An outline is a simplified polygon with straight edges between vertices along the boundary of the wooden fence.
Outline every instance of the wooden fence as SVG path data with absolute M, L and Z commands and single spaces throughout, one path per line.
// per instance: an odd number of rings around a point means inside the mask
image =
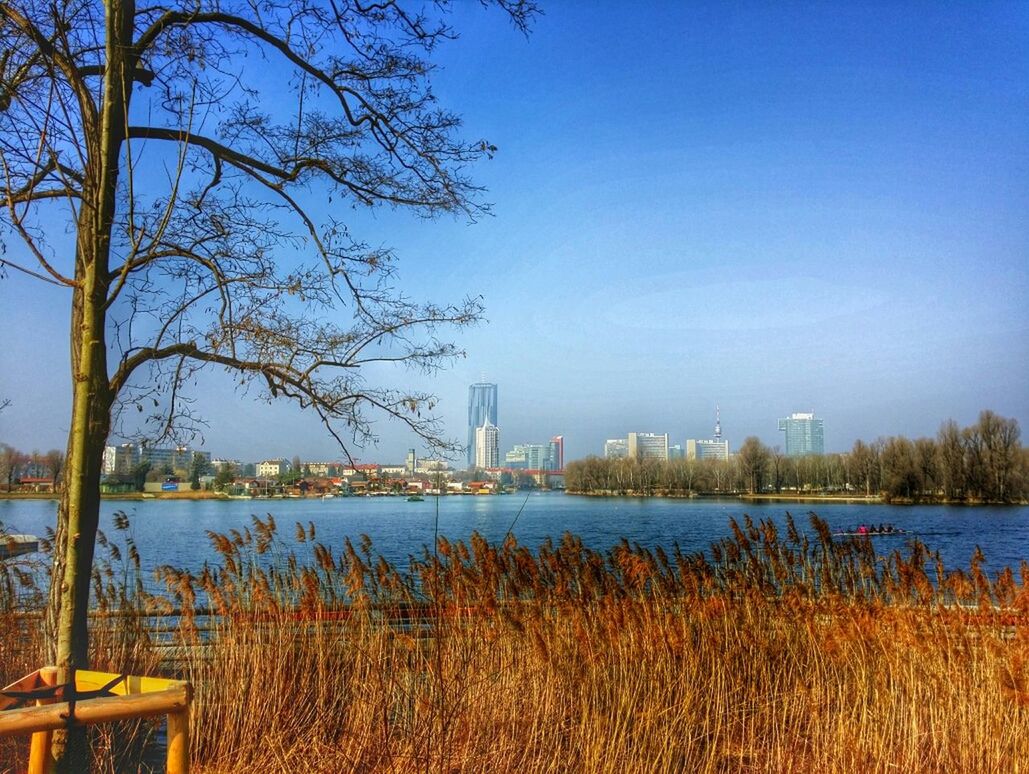
M 74 686 L 57 684 L 57 668 L 43 667 L 0 690 L 0 736 L 31 735 L 28 774 L 47 774 L 47 760 L 53 731 L 75 725 L 87 725 L 167 715 L 167 774 L 189 774 L 189 752 L 191 687 L 183 681 L 81 670 L 75 672 Z

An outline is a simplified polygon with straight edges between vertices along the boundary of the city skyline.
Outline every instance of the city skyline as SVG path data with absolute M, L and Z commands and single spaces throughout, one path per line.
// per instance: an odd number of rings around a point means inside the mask
M 825 450 L 846 451 L 857 438 L 933 436 L 947 418 L 968 425 L 986 407 L 1029 426 L 1027 277 L 1029 172 L 1029 66 L 1024 55 L 1029 8 L 987 3 L 971 8 L 910 4 L 885 15 L 873 7 L 783 9 L 644 4 L 632 8 L 555 6 L 526 42 L 498 17 L 475 7 L 456 7 L 454 23 L 470 33 L 441 51 L 435 94 L 462 113 L 468 133 L 498 145 L 496 159 L 468 170 L 496 215 L 469 226 L 465 219 L 429 221 L 387 210 L 339 212 L 355 236 L 397 251 L 397 288 L 409 295 L 443 303 L 482 294 L 489 322 L 455 337 L 467 355 L 436 375 L 369 367 L 367 379 L 433 391 L 446 437 L 466 444 L 466 388 L 484 371 L 504 389 L 503 438 L 517 442 L 565 434 L 568 460 L 599 452 L 605 439 L 649 427 L 679 438 L 708 438 L 712 406 L 720 404 L 733 447 L 752 434 L 770 446 L 782 442 L 775 421 L 808 406 L 826 418 Z M 0 397 L 13 402 L 0 416 L 0 440 L 20 448 L 64 448 L 70 412 L 66 291 L 8 270 L 0 281 L 0 325 L 8 333 L 0 357 Z M 313 417 L 237 393 L 221 373 L 207 372 L 188 391 L 205 421 L 202 446 L 235 458 L 258 448 L 269 454 L 334 459 L 339 450 Z M 355 457 L 398 460 L 417 442 L 400 424 L 379 421 L 380 446 L 351 450 Z
M 780 448 L 789 455 L 789 431 L 784 424 L 794 420 L 812 420 L 818 424 L 816 445 L 808 453 L 844 453 L 850 451 L 855 441 L 871 442 L 881 438 L 908 435 L 900 431 L 868 435 L 859 435 L 848 442 L 831 447 L 825 443 L 824 417 L 819 411 L 817 420 L 812 412 L 793 412 L 785 419 L 778 415 L 765 423 L 774 429 L 724 437 L 720 404 L 715 404 L 715 420 L 713 427 L 709 422 L 707 433 L 703 429 L 703 420 L 695 418 L 679 424 L 680 427 L 700 428 L 696 433 L 685 430 L 668 431 L 669 422 L 650 423 L 650 430 L 622 430 L 620 438 L 627 454 L 629 436 L 654 436 L 653 428 L 659 428 L 667 446 L 666 457 L 671 458 L 673 448 L 677 447 L 687 457 L 687 448 L 693 448 L 698 457 L 710 455 L 710 448 L 705 455 L 700 453 L 699 445 L 726 444 L 724 455 L 734 454 L 746 437 L 754 436 L 770 448 Z M 238 459 L 245 462 L 255 462 L 265 459 L 287 459 L 298 456 L 305 460 L 341 460 L 345 457 L 338 446 L 326 445 L 319 437 L 315 443 L 295 449 L 272 448 L 271 444 L 258 447 L 265 451 L 256 455 L 223 450 L 197 441 L 183 446 L 227 459 Z M 481 388 L 490 388 L 480 407 L 490 424 L 495 424 L 491 418 L 498 416 L 498 401 L 499 385 L 495 383 L 476 383 L 469 385 L 468 422 L 473 420 L 473 395 L 479 394 L 482 398 Z M 574 453 L 567 460 L 580 459 L 590 456 L 606 456 L 606 445 L 618 440 L 618 433 L 605 432 L 594 427 L 589 436 L 602 439 L 596 445 L 587 447 L 573 440 Z M 406 447 L 401 454 L 376 447 L 371 447 L 352 455 L 355 462 L 374 462 L 382 464 L 402 463 L 412 450 Z M 497 450 L 500 467 L 504 466 L 504 455 L 516 447 L 527 445 L 547 446 L 527 439 L 542 439 L 549 436 L 553 429 L 544 429 L 513 439 L 505 434 Z M 449 462 L 452 468 L 461 469 L 468 458 L 467 467 L 474 467 L 475 452 L 474 439 L 475 431 L 482 426 L 473 427 L 469 424 L 473 444 L 458 453 L 439 456 Z M 61 447 L 35 443 L 24 444 L 10 443 L 16 448 L 26 451 Z M 565 460 L 565 433 L 548 438 L 550 444 L 560 440 L 561 458 Z M 112 435 L 107 449 L 132 444 Z M 165 450 L 174 449 L 176 444 L 155 444 Z M 955 417 L 940 418 L 936 426 L 937 431 L 941 425 Z M 924 434 L 909 437 L 936 437 L 936 430 Z M 525 425 L 515 416 L 511 423 L 519 427 Z M 810 429 L 800 432 L 806 438 L 812 434 Z M 240 449 L 230 442 L 228 449 Z M 417 454 L 420 458 L 425 450 L 418 449 Z M 0 443 L 9 443 L 6 439 L 0 436 Z M 155 445 L 144 439 L 143 444 Z M 682 444 L 674 443 L 681 439 Z

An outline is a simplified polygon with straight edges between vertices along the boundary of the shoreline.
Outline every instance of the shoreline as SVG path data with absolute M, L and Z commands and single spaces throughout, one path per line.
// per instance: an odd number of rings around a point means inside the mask
M 100 498 L 104 500 L 147 501 L 154 500 L 232 500 L 230 496 L 219 493 L 206 491 L 187 492 L 153 493 L 132 492 L 128 493 L 101 493 Z M 60 493 L 41 492 L 0 492 L 0 501 L 7 500 L 60 500 Z
M 887 499 L 880 495 L 850 495 L 766 493 L 762 494 L 738 493 L 684 493 L 654 492 L 650 493 L 599 491 L 589 492 L 567 490 L 566 494 L 584 497 L 613 498 L 723 500 L 733 500 L 746 503 L 825 503 L 878 505 L 900 507 L 917 505 L 924 506 L 974 507 L 982 506 L 1025 507 L 1029 502 L 999 502 L 952 500 L 931 500 Z
M 746 502 L 776 502 L 833 502 L 891 505 L 879 495 L 849 495 L 845 496 L 833 495 L 750 494 L 730 493 L 694 493 L 660 492 L 647 493 L 602 491 L 598 492 L 569 491 L 566 494 L 577 496 L 588 497 L 677 499 L 688 500 L 734 500 Z
M 564 494 L 582 497 L 607 498 L 646 498 L 678 500 L 734 500 L 746 503 L 829 503 L 898 506 L 926 505 L 974 507 L 979 506 L 1000 506 L 1025 507 L 1029 502 L 999 502 L 931 500 L 927 501 L 886 499 L 879 495 L 778 494 L 774 493 L 755 494 L 654 492 L 650 493 L 601 491 L 589 492 L 562 490 Z M 200 491 L 153 493 L 100 493 L 101 501 L 160 501 L 164 500 L 231 501 L 243 499 L 262 499 L 266 498 L 234 497 L 221 492 Z M 0 492 L 0 501 L 11 500 L 59 500 L 60 493 L 38 492 Z M 273 498 L 273 499 L 316 500 L 321 496 Z

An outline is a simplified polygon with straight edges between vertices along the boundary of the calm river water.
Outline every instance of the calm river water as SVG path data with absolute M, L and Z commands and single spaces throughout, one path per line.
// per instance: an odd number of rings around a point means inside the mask
M 292 545 L 295 522 L 314 522 L 320 541 L 338 550 L 347 536 L 356 542 L 363 533 L 371 537 L 376 552 L 405 567 L 407 556 L 432 543 L 438 506 L 438 532 L 452 540 L 465 540 L 476 530 L 492 541 L 501 541 L 511 526 L 519 542 L 534 548 L 548 536 L 557 540 L 566 530 L 581 536 L 587 546 L 605 551 L 624 537 L 648 547 L 678 544 L 686 552 L 706 551 L 711 543 L 730 534 L 728 520 L 748 513 L 755 519 L 771 519 L 781 525 L 788 510 L 801 527 L 808 529 L 807 514 L 813 509 L 837 531 L 861 524 L 891 523 L 909 535 L 874 538 L 883 554 L 902 546 L 908 537 L 918 537 L 932 549 L 940 551 L 947 567 L 966 567 L 976 545 L 981 546 L 991 571 L 1029 559 L 1029 507 L 983 507 L 893 506 L 859 504 L 743 503 L 737 500 L 685 500 L 581 497 L 554 492 L 494 497 L 453 496 L 410 503 L 401 497 L 374 497 L 298 500 L 158 501 L 103 501 L 102 528 L 113 536 L 112 515 L 120 510 L 130 515 L 132 535 L 139 548 L 145 570 L 164 563 L 195 570 L 214 557 L 206 531 L 224 532 L 249 525 L 251 515 L 274 514 L 283 540 Z M 0 521 L 9 531 L 41 535 L 55 523 L 56 503 L 52 501 L 0 501 Z

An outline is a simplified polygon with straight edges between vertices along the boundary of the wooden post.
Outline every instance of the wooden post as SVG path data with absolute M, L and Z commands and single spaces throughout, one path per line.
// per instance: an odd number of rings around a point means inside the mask
M 31 738 L 29 759 L 28 774 L 49 774 L 53 771 L 52 760 L 49 754 L 52 740 L 52 730 L 41 730 L 32 734 Z M 56 681 L 56 667 L 44 667 L 38 671 L 39 681 L 44 685 L 53 686 Z M 35 706 L 40 706 L 47 702 L 38 699 Z
M 167 723 L 167 746 L 166 769 L 167 774 L 189 774 L 190 750 L 190 722 L 188 704 L 186 709 L 178 712 L 169 713 Z
M 29 759 L 28 774 L 49 774 L 47 765 L 49 757 L 49 751 L 52 738 L 52 731 L 46 730 L 33 733 L 31 737 Z

